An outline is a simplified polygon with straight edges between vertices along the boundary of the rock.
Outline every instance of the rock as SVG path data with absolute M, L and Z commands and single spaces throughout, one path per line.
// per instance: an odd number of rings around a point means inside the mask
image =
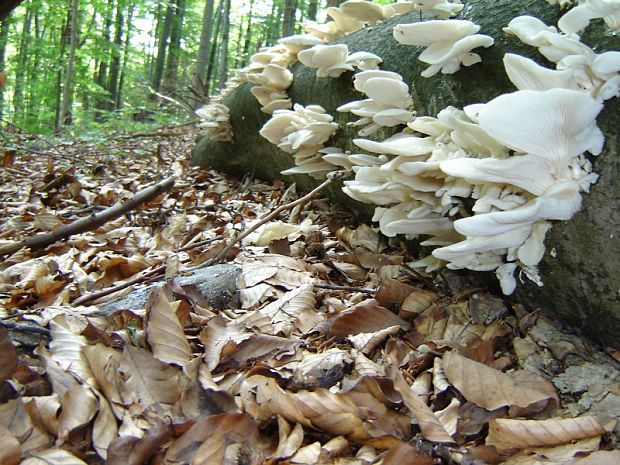
M 592 338 L 604 344 L 620 347 L 620 181 L 620 162 L 617 129 L 620 125 L 620 98 L 607 100 L 597 122 L 607 137 L 604 152 L 593 160 L 594 171 L 601 176 L 590 194 L 584 195 L 583 209 L 569 222 L 555 222 L 546 240 L 547 252 L 540 266 L 543 288 L 529 282 L 522 283 L 512 298 L 532 309 L 542 308 L 560 316 Z M 383 57 L 382 69 L 398 72 L 410 86 L 417 114 L 434 116 L 447 105 L 459 107 L 473 103 L 486 102 L 503 93 L 514 91 L 514 87 L 505 75 L 502 59 L 507 51 L 532 58 L 541 64 L 552 67 L 535 49 L 506 34 L 502 30 L 513 17 L 526 14 L 538 17 L 548 25 L 556 24 L 562 12 L 543 0 L 527 1 L 498 0 L 494 2 L 469 1 L 458 18 L 470 20 L 481 26 L 480 33 L 492 36 L 496 41 L 492 47 L 477 50 L 483 62 L 449 75 L 438 74 L 428 79 L 419 75 L 427 66 L 418 60 L 420 48 L 401 45 L 392 38 L 392 27 L 397 24 L 417 21 L 419 13 L 413 12 L 365 29 L 337 41 L 348 45 L 350 52 L 365 50 Z M 205 137 L 199 141 L 192 155 L 192 163 L 241 176 L 247 173 L 269 180 L 281 177 L 280 171 L 292 166 L 292 158 L 261 137 L 258 132 L 270 116 L 260 112 L 259 106 L 250 93 L 251 84 L 245 83 L 225 98 L 223 103 L 229 106 L 235 138 L 232 143 L 216 142 Z M 288 92 L 293 102 L 304 105 L 320 104 L 342 127 L 328 143 L 346 150 L 353 149 L 352 139 L 357 136 L 353 129 L 344 125 L 354 119 L 350 113 L 336 113 L 336 108 L 346 102 L 360 99 L 360 94 L 353 91 L 351 73 L 345 73 L 339 78 L 316 78 L 315 71 L 298 63 L 293 67 L 294 81 Z M 608 31 L 601 20 L 595 20 L 582 35 L 583 41 L 598 51 L 620 50 L 620 39 Z M 364 221 L 368 220 L 374 207 L 356 202 L 347 197 L 336 186 L 327 193 L 331 200 L 342 204 Z M 308 190 L 317 183 L 307 176 L 293 176 L 300 190 Z M 381 131 L 374 139 L 381 140 L 390 135 L 391 131 Z
M 189 296 L 191 300 L 203 299 L 212 307 L 219 310 L 226 309 L 237 292 L 236 280 L 240 273 L 240 267 L 230 264 L 221 264 L 195 270 L 190 274 L 173 278 L 172 283 L 173 293 L 181 293 Z M 125 309 L 134 310 L 145 308 L 149 295 L 154 288 L 164 286 L 163 280 L 135 290 L 120 298 L 98 305 L 100 310 L 98 314 L 106 316 Z

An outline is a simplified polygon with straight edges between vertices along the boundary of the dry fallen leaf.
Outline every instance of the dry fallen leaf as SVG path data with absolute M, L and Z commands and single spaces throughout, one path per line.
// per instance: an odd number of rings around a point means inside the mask
M 17 355 L 9 334 L 7 330 L 3 328 L 0 328 L 0 383 L 2 383 L 12 375 L 17 366 Z
M 20 463 L 21 459 L 21 451 L 20 444 L 17 438 L 11 433 L 7 427 L 0 423 L 0 443 L 3 447 L 0 447 L 0 463 L 4 465 L 16 465 Z
M 517 449 L 565 444 L 574 441 L 599 436 L 605 433 L 605 429 L 592 417 L 579 417 L 575 418 L 554 418 L 546 420 L 531 420 L 497 419 L 491 421 L 489 425 L 489 433 L 486 439 L 486 444 L 494 446 L 500 451 L 512 449 Z
M 508 375 L 495 369 L 461 356 L 452 350 L 443 354 L 443 369 L 448 379 L 463 395 L 466 399 L 488 410 L 494 410 L 506 406 L 516 406 L 525 408 L 546 400 L 558 402 L 558 397 L 552 384 L 539 376 L 529 372 L 516 373 L 512 375 Z M 542 410 L 541 405 L 534 410 Z

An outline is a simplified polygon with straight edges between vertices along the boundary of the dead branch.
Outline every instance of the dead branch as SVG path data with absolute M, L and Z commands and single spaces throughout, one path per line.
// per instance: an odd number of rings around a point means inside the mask
M 189 269 L 189 271 L 206 267 L 219 263 L 227 256 L 233 247 L 259 228 L 263 225 L 276 218 L 282 212 L 292 209 L 298 205 L 305 203 L 309 201 L 335 180 L 340 179 L 348 173 L 344 171 L 329 173 L 328 179 L 304 196 L 277 208 L 262 218 L 248 229 L 234 238 L 230 240 L 220 253 L 216 257 L 197 266 Z
M 377 289 L 362 288 L 358 287 L 350 286 L 339 285 L 323 284 L 316 284 L 316 282 L 313 286 L 320 289 L 336 290 L 365 293 L 369 294 L 376 293 Z
M 160 182 L 140 191 L 132 197 L 121 204 L 117 204 L 103 211 L 75 221 L 69 224 L 60 227 L 51 232 L 32 236 L 20 241 L 15 242 L 4 246 L 0 246 L 0 256 L 5 255 L 9 255 L 25 247 L 35 250 L 43 248 L 61 239 L 64 239 L 77 234 L 92 230 L 108 222 L 113 220 L 134 209 L 172 187 L 175 181 L 174 177 L 170 177 Z
M 32 333 L 41 334 L 49 337 L 51 334 L 48 329 L 37 326 L 30 325 L 26 324 L 21 324 L 9 322 L 0 319 L 0 327 L 10 330 L 24 332 L 28 332 Z

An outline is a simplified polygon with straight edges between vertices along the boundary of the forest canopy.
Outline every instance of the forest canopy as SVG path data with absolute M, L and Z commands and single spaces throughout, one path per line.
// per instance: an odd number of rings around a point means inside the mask
M 127 129 L 127 120 L 138 124 L 149 120 L 183 119 L 221 89 L 232 71 L 245 65 L 249 57 L 261 47 L 274 44 L 280 37 L 301 32 L 302 21 L 316 18 L 317 12 L 338 1 L 300 0 L 109 0 L 27 0 L 1 20 L 0 31 L 0 92 L 0 118 L 36 133 L 60 133 L 70 128 L 76 133 L 106 124 Z

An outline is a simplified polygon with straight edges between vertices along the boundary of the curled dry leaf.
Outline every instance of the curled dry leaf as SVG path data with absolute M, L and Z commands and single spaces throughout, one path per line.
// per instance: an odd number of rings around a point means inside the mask
M 414 446 L 405 442 L 399 442 L 388 450 L 383 459 L 382 465 L 431 465 L 434 463 L 432 457 L 416 450 Z
M 98 404 L 96 398 L 88 388 L 83 385 L 76 385 L 64 394 L 61 403 L 62 408 L 58 418 L 58 438 L 64 441 L 72 431 L 87 424 L 93 419 L 96 412 Z
M 64 370 L 72 374 L 80 380 L 88 384 L 94 385 L 95 381 L 89 365 L 81 350 L 87 345 L 86 339 L 82 336 L 77 335 L 72 332 L 66 327 L 55 321 L 51 321 L 50 326 L 52 339 L 49 345 L 52 359 L 58 363 Z
M 120 406 L 122 399 L 120 394 L 118 373 L 121 359 L 121 354 L 115 350 L 100 343 L 93 346 L 91 345 L 83 347 L 83 352 L 88 362 L 92 372 L 101 390 L 111 405 L 116 415 L 119 419 L 123 416 Z
M 370 333 L 394 326 L 399 326 L 405 329 L 409 327 L 409 323 L 400 318 L 389 310 L 382 306 L 374 299 L 368 299 L 354 306 L 350 309 L 340 313 L 330 321 L 328 333 L 330 336 L 341 337 L 363 333 Z
M 34 425 L 24 406 L 22 399 L 12 399 L 5 403 L 0 405 L 0 424 L 3 424 L 20 443 L 22 453 L 25 454 L 35 451 L 44 449 L 50 446 L 53 440 L 51 436 L 48 435 Z
M 180 397 L 178 390 L 178 384 L 179 372 L 172 367 L 164 364 L 158 360 L 149 352 L 143 349 L 134 347 L 127 344 L 124 349 L 119 368 L 121 375 L 120 391 L 124 404 L 139 404 L 142 408 L 153 407 L 157 410 L 168 409 L 177 402 Z
M 3 447 L 0 447 L 0 463 L 4 465 L 16 465 L 20 463 L 21 457 L 21 451 L 20 444 L 16 437 L 11 433 L 7 427 L 0 423 L 0 443 Z
M 552 384 L 539 376 L 529 372 L 515 372 L 512 376 L 478 362 L 462 357 L 452 350 L 443 354 L 443 369 L 448 379 L 463 395 L 466 399 L 488 410 L 494 410 L 506 406 L 514 406 L 525 408 L 532 406 L 532 409 L 540 410 L 545 406 L 538 403 L 546 400 L 555 402 L 559 401 Z
M 303 390 L 295 393 L 285 391 L 279 387 L 274 379 L 257 375 L 250 377 L 243 382 L 242 394 L 245 410 L 257 419 L 265 419 L 275 414 L 280 415 L 287 420 L 311 428 L 337 435 L 341 435 L 348 439 L 389 447 L 396 439 L 405 437 L 409 428 L 409 418 L 389 409 L 370 394 L 356 393 L 333 393 L 326 389 L 319 388 L 311 392 Z
M 106 465 L 140 465 L 148 463 L 150 457 L 157 453 L 162 444 L 171 436 L 171 432 L 170 427 L 165 425 L 161 422 L 158 422 L 148 428 L 143 437 L 139 438 L 134 436 L 118 436 L 110 445 Z
M 83 461 L 65 449 L 55 448 L 47 449 L 31 454 L 29 458 L 21 462 L 21 465 L 87 465 L 87 463 Z
M 278 416 L 278 423 L 279 439 L 276 451 L 273 453 L 272 458 L 276 459 L 279 458 L 287 458 L 293 455 L 299 448 L 303 444 L 304 432 L 302 425 L 298 423 L 292 429 L 289 423 L 280 416 Z
M 405 405 L 412 413 L 416 419 L 421 431 L 423 437 L 428 440 L 438 442 L 453 443 L 454 440 L 444 426 L 440 419 L 420 397 L 412 392 L 402 373 L 399 371 L 395 373 L 393 380 L 394 387 L 401 396 Z
M 191 349 L 178 318 L 176 313 L 181 301 L 170 302 L 167 296 L 166 290 L 161 287 L 157 287 L 151 292 L 146 308 L 146 317 L 145 325 L 147 340 L 154 356 L 162 362 L 174 364 L 181 366 L 188 362 L 191 357 Z
M 599 436 L 605 433 L 605 430 L 594 417 L 579 417 L 575 418 L 555 418 L 539 421 L 533 420 L 497 419 L 491 421 L 489 425 L 489 433 L 486 439 L 486 444 L 494 446 L 500 451 L 535 447 L 552 446 L 569 443 L 569 442 Z
M 237 463 L 224 459 L 230 460 L 232 454 L 242 452 L 245 459 L 243 463 L 250 465 L 257 465 L 262 463 L 261 440 L 256 421 L 244 413 L 221 413 L 223 414 L 209 416 L 198 421 L 169 448 L 162 462 L 166 465 L 177 465 L 190 463 L 194 465 L 207 465 L 229 463 Z
M 93 425 L 92 436 L 93 446 L 99 456 L 105 460 L 107 457 L 109 445 L 117 435 L 118 429 L 116 418 L 110 405 L 106 399 L 101 393 L 94 391 L 96 397 L 98 402 L 98 412 Z

